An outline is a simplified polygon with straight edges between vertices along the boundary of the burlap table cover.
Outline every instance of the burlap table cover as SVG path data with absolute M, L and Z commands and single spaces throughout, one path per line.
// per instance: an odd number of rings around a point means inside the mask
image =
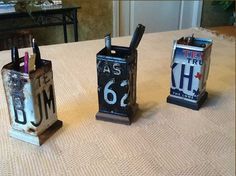
M 141 175 L 149 176 L 154 175 L 164 175 L 168 176 L 175 175 L 194 175 L 198 176 L 203 175 L 235 175 L 235 39 L 226 39 L 220 36 L 216 36 L 208 31 L 197 29 L 188 29 L 179 31 L 145 34 L 138 49 L 138 64 L 137 97 L 140 109 L 136 119 L 131 126 L 116 124 L 95 120 L 95 115 L 98 109 L 96 63 L 96 54 L 104 45 L 104 40 L 96 40 L 66 44 L 44 46 L 40 47 L 42 57 L 49 59 L 53 62 L 54 79 L 58 112 L 58 118 L 64 122 L 64 126 L 40 147 L 35 146 L 9 137 L 8 133 L 10 126 L 7 106 L 1 77 L 0 82 L 0 175 L 42 175 L 46 176 L 59 175 Z M 209 98 L 202 108 L 198 111 L 193 110 L 166 103 L 166 98 L 169 94 L 170 74 L 170 62 L 173 40 L 194 33 L 198 37 L 212 38 L 214 42 L 212 50 L 210 72 L 207 87 Z M 0 56 L 0 68 L 10 61 L 10 51 L 1 51 Z M 113 38 L 113 44 L 128 46 L 132 37 Z M 31 52 L 31 48 L 20 50 L 21 55 L 27 50 Z

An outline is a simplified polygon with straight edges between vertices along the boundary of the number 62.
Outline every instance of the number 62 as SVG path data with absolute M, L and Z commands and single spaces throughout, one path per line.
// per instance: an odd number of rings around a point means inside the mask
M 108 82 L 107 83 L 105 86 L 104 91 L 104 99 L 108 104 L 113 105 L 117 102 L 117 95 L 115 91 L 109 88 L 111 85 L 115 83 L 115 80 L 113 79 Z M 125 93 L 121 99 L 120 104 L 121 107 L 125 107 L 128 105 L 125 102 L 125 101 L 128 97 L 128 93 Z M 124 87 L 128 85 L 128 80 L 123 80 L 120 84 L 121 87 Z M 109 94 L 113 96 L 112 97 L 109 101 L 108 96 Z

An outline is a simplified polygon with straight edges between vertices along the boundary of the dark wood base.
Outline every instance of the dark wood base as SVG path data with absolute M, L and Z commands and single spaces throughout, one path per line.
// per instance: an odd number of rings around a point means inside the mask
M 138 109 L 138 104 L 136 104 L 134 108 L 134 111 L 131 116 L 123 116 L 112 114 L 100 112 L 99 111 L 96 115 L 96 119 L 99 120 L 111 122 L 116 123 L 128 125 L 131 125 L 133 118 L 136 113 Z
M 194 103 L 193 102 L 189 102 L 189 101 L 177 98 L 169 96 L 167 98 L 167 102 L 170 103 L 181 106 L 189 108 L 195 110 L 199 110 L 203 103 L 204 103 L 208 96 L 208 94 L 206 91 L 205 93 L 198 102 Z
M 35 136 L 22 132 L 18 130 L 12 129 L 10 131 L 10 136 L 14 138 L 16 138 L 25 142 L 27 142 L 36 145 L 40 146 L 41 145 L 55 133 L 58 129 L 62 127 L 63 123 L 62 121 L 58 120 L 56 122 L 47 129 L 41 134 L 37 136 Z
M 63 122 L 59 120 L 58 119 L 55 123 L 44 132 L 40 135 L 39 134 L 40 144 L 41 145 L 54 134 L 55 134 L 57 130 L 61 128 L 63 124 Z

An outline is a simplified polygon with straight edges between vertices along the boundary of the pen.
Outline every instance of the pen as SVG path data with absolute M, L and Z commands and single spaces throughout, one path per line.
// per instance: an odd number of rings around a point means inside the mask
M 105 37 L 105 46 L 107 50 L 107 54 L 110 55 L 111 53 L 111 38 L 110 34 L 107 34 Z
M 35 70 L 35 54 L 34 54 L 30 56 L 28 64 L 28 68 L 29 74 L 30 72 Z
M 24 61 L 24 73 L 28 73 L 28 66 L 29 60 L 29 56 L 28 52 L 25 52 Z
M 206 46 L 206 44 L 202 44 L 200 43 L 194 42 L 195 38 L 193 33 L 191 37 L 186 37 L 185 39 L 185 43 L 183 44 L 187 45 L 199 47 L 205 48 Z
M 19 55 L 17 47 L 13 47 L 12 49 L 11 47 L 11 57 L 13 65 L 13 67 L 17 72 L 20 68 L 19 59 Z
M 129 47 L 130 47 L 131 50 L 135 50 L 138 46 L 141 40 L 145 30 L 145 26 L 141 25 L 143 24 L 138 24 L 138 26 L 137 26 L 132 38 L 131 42 Z
M 188 45 L 193 45 L 194 41 L 194 35 L 193 33 L 191 37 L 187 37 L 186 40 L 187 40 L 186 43 Z
M 33 37 L 32 44 L 33 52 L 35 55 L 35 63 L 36 69 L 42 66 L 43 65 L 43 61 L 42 61 L 39 48 L 34 38 Z

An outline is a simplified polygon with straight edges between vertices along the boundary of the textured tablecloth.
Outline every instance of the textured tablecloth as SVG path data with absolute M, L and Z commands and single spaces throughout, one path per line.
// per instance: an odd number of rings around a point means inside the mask
M 58 118 L 64 122 L 64 126 L 40 147 L 35 146 L 9 137 L 8 132 L 10 128 L 9 117 L 4 92 L 3 85 L 0 83 L 0 175 L 46 175 L 50 176 L 55 175 L 143 175 L 147 176 L 156 175 L 164 175 L 168 176 L 175 175 L 204 175 L 208 176 L 213 175 L 235 175 L 235 165 L 235 41 L 216 36 L 209 32 L 197 29 L 190 29 L 186 30 L 149 34 L 145 34 L 139 46 L 137 90 L 137 101 L 140 107 L 137 119 L 129 126 L 94 120 L 98 109 L 96 63 L 96 54 L 104 45 L 104 40 L 97 40 L 40 47 L 42 57 L 53 61 L 54 80 L 58 112 Z M 207 88 L 209 98 L 202 108 L 197 111 L 166 103 L 166 98 L 169 94 L 170 74 L 170 62 L 173 40 L 194 33 L 198 37 L 212 38 L 214 42 L 212 50 L 211 65 Z M 113 44 L 129 46 L 131 37 L 113 38 Z M 10 61 L 10 51 L 2 51 L 0 55 L 0 67 Z M 25 50 L 19 51 L 22 55 Z

